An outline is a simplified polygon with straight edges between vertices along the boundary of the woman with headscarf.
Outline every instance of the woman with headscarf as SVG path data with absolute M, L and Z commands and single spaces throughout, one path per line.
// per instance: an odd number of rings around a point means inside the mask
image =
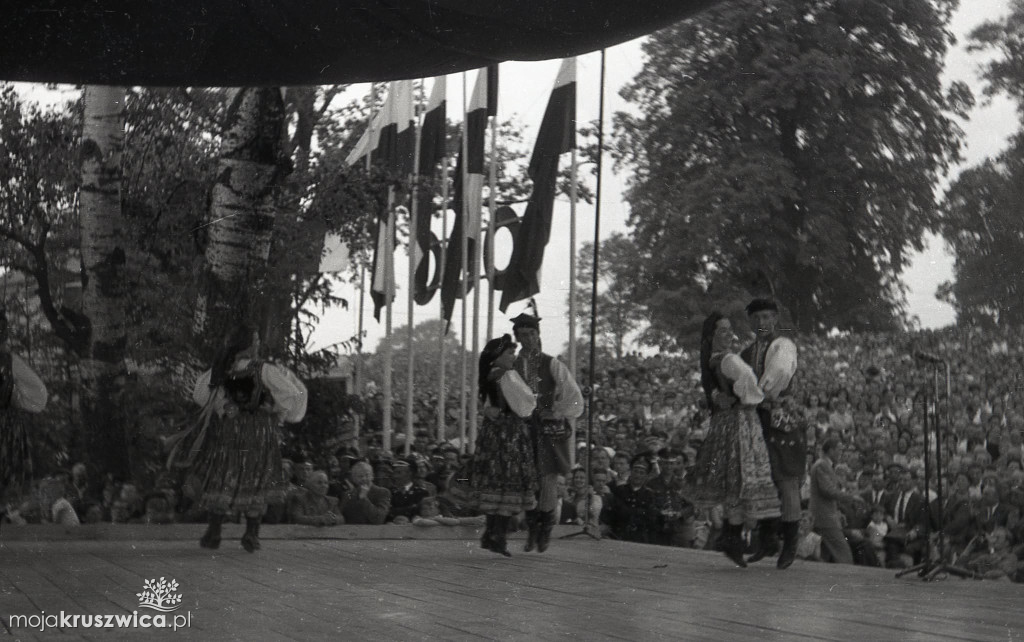
M 243 324 L 232 335 L 211 369 L 200 375 L 194 387 L 193 400 L 203 408 L 198 422 L 186 439 L 180 440 L 171 455 L 171 462 L 190 469 L 197 492 L 199 507 L 208 513 L 208 527 L 200 542 L 201 547 L 217 549 L 221 540 L 221 524 L 229 513 L 242 512 L 246 520 L 246 529 L 241 541 L 243 548 L 250 553 L 260 548 L 259 526 L 268 502 L 268 494 L 278 488 L 282 479 L 282 461 L 279 444 L 279 429 L 285 422 L 297 423 L 306 415 L 307 389 L 289 369 L 258 359 L 260 343 L 258 333 Z
M 469 491 L 472 501 L 479 511 L 486 515 L 486 528 L 481 540 L 482 547 L 509 557 L 506 536 L 510 519 L 521 512 L 533 509 L 536 503 L 536 479 L 533 448 L 525 418 L 529 418 L 536 406 L 536 400 L 530 388 L 513 368 L 516 346 L 509 334 L 488 341 L 480 355 L 478 392 L 484 404 L 484 417 L 476 443 L 476 449 L 469 471 Z
M 719 548 L 737 565 L 744 567 L 742 529 L 744 521 L 780 516 L 778 494 L 772 481 L 769 458 L 756 408 L 764 398 L 753 371 L 734 351 L 736 339 L 730 321 L 717 311 L 705 318 L 702 331 L 700 359 L 702 385 L 712 412 L 710 428 L 698 453 L 691 481 L 690 495 L 699 506 L 724 505 L 725 521 L 719 541 Z

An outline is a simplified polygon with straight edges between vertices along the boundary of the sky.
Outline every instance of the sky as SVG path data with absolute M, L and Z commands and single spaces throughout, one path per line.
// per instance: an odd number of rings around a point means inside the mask
M 962 3 L 950 26 L 959 39 L 947 60 L 946 81 L 963 80 L 973 88 L 979 101 L 969 121 L 960 123 L 965 133 L 964 168 L 1000 151 L 1018 124 L 1013 103 L 999 97 L 990 104 L 983 104 L 977 70 L 984 57 L 966 52 L 966 33 L 982 22 L 1006 14 L 1010 0 L 972 0 Z M 540 294 L 536 297 L 546 351 L 559 354 L 569 339 L 567 299 L 570 246 L 570 208 L 566 198 L 556 201 L 550 241 L 545 256 Z M 524 138 L 531 147 L 561 61 L 511 62 L 500 65 L 499 119 L 514 117 L 524 126 Z M 952 278 L 953 259 L 941 238 L 929 237 L 925 251 L 915 255 L 902 280 L 908 287 L 908 310 L 926 328 L 946 326 L 956 321 L 951 306 L 935 299 L 937 285 Z M 642 69 L 641 38 L 606 50 L 605 131 L 610 133 L 612 113 L 631 108 L 617 93 Z M 616 232 L 627 232 L 628 205 L 621 199 L 629 172 L 614 173 L 611 160 L 606 154 L 602 182 L 600 238 L 604 239 Z M 332 310 L 323 315 L 312 340 L 317 348 L 354 337 L 358 326 L 358 289 L 345 285 L 340 294 L 351 302 L 348 310 Z M 578 58 L 577 121 L 583 123 L 598 119 L 600 54 L 595 52 Z M 409 316 L 405 297 L 408 266 L 407 256 L 401 247 L 396 253 L 397 298 L 391 314 L 394 330 L 407 325 Z M 577 243 L 594 239 L 594 207 L 581 202 L 577 208 Z M 364 318 L 365 350 L 372 351 L 384 333 L 384 323 L 373 320 L 369 296 Z M 448 76 L 448 114 L 458 114 L 462 104 L 462 74 Z M 526 301 L 511 305 L 506 316 L 495 310 L 494 335 L 512 330 L 508 319 L 525 310 Z M 439 316 L 439 295 L 428 306 L 416 306 L 413 313 L 414 324 Z M 499 235 L 496 253 L 499 268 L 506 263 L 511 247 L 509 239 Z M 486 342 L 486 286 L 484 282 L 479 331 L 479 346 Z M 452 329 L 459 334 L 461 310 L 457 302 Z M 467 74 L 466 85 L 471 93 L 475 72 Z M 434 221 L 434 232 L 441 236 L 441 221 Z M 353 90 L 364 94 L 369 88 L 357 85 Z M 570 163 L 566 153 L 562 163 Z

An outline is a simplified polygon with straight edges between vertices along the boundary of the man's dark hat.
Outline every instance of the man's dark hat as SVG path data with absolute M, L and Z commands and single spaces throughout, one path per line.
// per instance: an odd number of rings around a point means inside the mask
M 523 313 L 512 319 L 513 325 L 513 329 L 526 328 L 531 328 L 539 330 L 539 323 L 541 319 L 527 313 Z
M 766 298 L 754 298 L 746 307 L 746 313 L 750 315 L 760 311 L 769 310 L 774 312 L 778 312 L 778 307 L 774 300 Z

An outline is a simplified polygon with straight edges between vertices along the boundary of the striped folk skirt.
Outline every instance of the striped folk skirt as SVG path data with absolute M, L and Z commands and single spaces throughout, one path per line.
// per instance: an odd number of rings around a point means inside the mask
M 485 417 L 482 423 L 468 477 L 468 502 L 482 513 L 511 516 L 535 507 L 537 485 L 533 446 L 524 421 L 513 414 L 502 413 L 495 421 Z
M 781 514 L 778 492 L 771 476 L 771 465 L 759 418 L 753 407 L 735 407 L 718 411 L 712 415 L 711 426 L 698 454 L 688 486 L 688 496 L 696 504 L 703 507 L 721 504 L 727 509 L 740 509 L 748 520 L 777 517 Z
M 255 413 L 241 412 L 233 417 L 211 417 L 206 437 L 190 471 L 191 485 L 201 509 L 218 514 L 241 512 L 250 517 L 261 516 L 265 513 L 268 501 L 273 499 L 283 491 L 282 464 L 277 432 L 277 417 L 258 409 Z

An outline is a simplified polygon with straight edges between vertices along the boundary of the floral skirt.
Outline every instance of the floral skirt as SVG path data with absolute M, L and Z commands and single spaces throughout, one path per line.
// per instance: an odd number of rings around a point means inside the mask
M 687 495 L 698 506 L 711 506 L 722 503 L 726 509 L 741 509 L 747 519 L 761 519 L 780 516 L 780 503 L 777 490 L 772 480 L 770 461 L 759 418 L 754 408 L 740 407 L 719 411 L 712 415 L 710 428 L 697 456 Z
M 282 490 L 282 463 L 276 427 L 277 418 L 268 413 L 258 411 L 254 413 L 241 412 L 235 417 L 211 417 L 201 448 L 190 468 L 191 486 L 201 509 L 220 514 L 241 512 L 251 517 L 264 515 L 268 501 L 272 501 Z
M 13 489 L 26 490 L 21 487 L 30 482 L 34 475 L 34 445 L 27 425 L 28 419 L 25 412 L 15 409 L 0 410 L 0 494 L 8 485 Z
M 474 456 L 468 470 L 467 502 L 484 514 L 515 515 L 522 511 L 534 508 L 536 501 L 536 474 L 532 443 L 523 420 L 511 414 L 503 414 L 494 420 L 484 418 L 477 440 Z

